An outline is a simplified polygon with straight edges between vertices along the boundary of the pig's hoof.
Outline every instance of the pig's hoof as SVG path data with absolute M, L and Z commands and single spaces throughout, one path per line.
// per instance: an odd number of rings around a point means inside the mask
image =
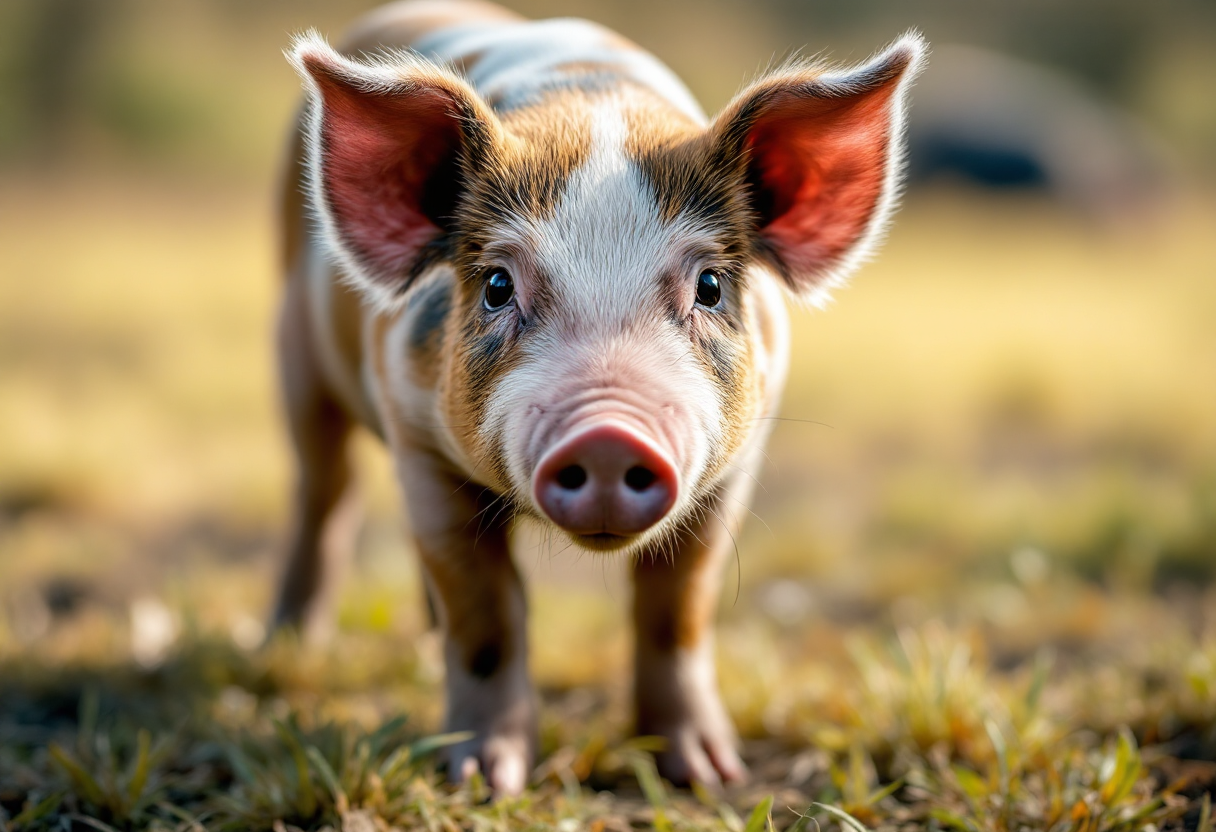
M 492 732 L 486 738 L 477 737 L 452 747 L 448 755 L 448 776 L 450 781 L 457 784 L 462 783 L 475 773 L 480 772 L 496 795 L 518 795 L 525 789 L 532 766 L 532 751 L 530 739 L 526 732 Z
M 735 738 L 732 730 L 707 730 L 687 722 L 669 731 L 655 732 L 667 739 L 667 747 L 655 757 L 659 773 L 676 785 L 689 785 L 694 781 L 713 790 L 719 789 L 723 784 L 741 782 L 746 779 L 747 771 L 735 748 Z

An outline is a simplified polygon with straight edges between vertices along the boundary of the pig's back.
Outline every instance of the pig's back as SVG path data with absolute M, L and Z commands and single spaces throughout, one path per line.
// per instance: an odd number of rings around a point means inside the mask
M 494 4 L 472 0 L 409 0 L 379 8 L 356 25 L 345 45 L 348 53 L 407 47 L 435 61 L 456 66 L 490 105 L 501 112 L 533 104 L 550 92 L 575 88 L 597 93 L 620 86 L 643 87 L 695 122 L 704 122 L 704 113 L 688 89 L 670 69 L 649 53 L 609 29 L 585 20 L 571 18 L 529 21 Z

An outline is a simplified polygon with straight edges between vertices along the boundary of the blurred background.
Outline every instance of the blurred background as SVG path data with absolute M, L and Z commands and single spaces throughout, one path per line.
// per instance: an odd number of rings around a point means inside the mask
M 909 190 L 886 247 L 824 311 L 796 310 L 793 375 L 759 490 L 724 591 L 722 651 L 760 674 L 802 656 L 842 655 L 847 633 L 938 623 L 976 635 L 996 666 L 1014 666 L 1046 644 L 1064 656 L 1101 657 L 1198 637 L 1216 627 L 1216 95 L 1216 6 L 1206 0 L 1026 0 L 1016 3 L 771 0 L 509 0 L 528 16 L 587 16 L 615 28 L 669 62 L 713 113 L 761 69 L 794 53 L 857 62 L 910 27 L 922 30 L 935 51 L 913 93 Z M 5 0 L 0 6 L 0 660 L 33 653 L 62 660 L 126 655 L 153 667 L 175 639 L 191 633 L 258 644 L 284 537 L 291 472 L 279 416 L 271 346 L 277 287 L 273 192 L 300 84 L 281 55 L 292 33 L 312 26 L 333 37 L 372 3 L 353 0 Z M 627 667 L 627 588 L 619 562 L 553 553 L 525 534 L 520 566 L 533 577 L 535 665 L 546 685 L 575 685 Z M 341 630 L 405 648 L 424 627 L 417 577 L 384 454 L 368 439 L 361 444 L 369 518 L 342 606 Z M 754 687 L 726 680 L 732 711 L 746 715 Z

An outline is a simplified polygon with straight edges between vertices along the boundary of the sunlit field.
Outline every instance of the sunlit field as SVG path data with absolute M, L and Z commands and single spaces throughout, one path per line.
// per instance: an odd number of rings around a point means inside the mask
M 380 824 L 511 828 L 564 821 L 571 828 L 741 828 L 756 805 L 781 828 L 805 815 L 827 825 L 849 822 L 811 804 L 830 804 L 870 827 L 932 824 L 946 829 L 1197 827 L 1216 773 L 1216 596 L 1211 588 L 1216 548 L 1216 257 L 1207 235 L 1216 210 L 1195 196 L 1151 229 L 1097 230 L 1041 204 L 934 191 L 911 196 L 884 251 L 826 311 L 797 310 L 793 379 L 723 600 L 719 646 L 725 698 L 744 736 L 754 781 L 721 797 L 666 790 L 652 778 L 646 742 L 627 742 L 628 590 L 620 563 L 546 547 L 522 532 L 520 566 L 531 575 L 533 664 L 544 695 L 544 759 L 524 799 L 486 804 L 477 784 L 452 792 L 430 763 L 394 752 L 438 730 L 441 668 L 384 455 L 369 438 L 362 447 L 368 520 L 332 651 L 308 652 L 285 642 L 257 651 L 282 538 L 290 473 L 277 413 L 270 345 L 276 291 L 270 201 L 265 193 L 126 179 L 23 183 L 3 191 L 0 308 L 0 814 L 12 828 L 52 828 L 61 817 L 85 816 L 115 827 L 212 828 Z
M 330 647 L 308 649 L 264 630 L 285 540 L 291 476 L 271 352 L 277 294 L 273 177 L 299 87 L 279 52 L 292 32 L 314 25 L 332 36 L 370 2 L 351 0 L 193 4 L 18 0 L 0 5 L 0 830 L 480 830 L 958 830 L 962 832 L 1212 832 L 1216 769 L 1216 195 L 1211 186 L 1215 23 L 1191 0 L 1163 0 L 1149 13 L 1135 3 L 1028 3 L 964 13 L 948 2 L 843 4 L 519 0 L 533 15 L 580 14 L 607 22 L 669 62 L 713 112 L 757 69 L 796 51 L 854 61 L 913 25 L 937 46 L 969 42 L 1059 67 L 1160 132 L 1172 167 L 1161 204 L 1105 216 L 1067 208 L 1056 192 L 994 192 L 947 181 L 910 190 L 884 248 L 824 310 L 795 309 L 792 377 L 755 494 L 725 578 L 717 646 L 724 700 L 739 729 L 752 780 L 720 794 L 671 787 L 654 774 L 654 739 L 631 738 L 629 597 L 624 562 L 575 553 L 529 527 L 518 530 L 518 564 L 528 578 L 533 672 L 542 696 L 541 759 L 522 798 L 494 800 L 479 778 L 455 789 L 437 769 L 444 671 L 386 454 L 370 436 L 358 444 L 366 518 Z M 912 99 L 932 89 L 932 63 Z

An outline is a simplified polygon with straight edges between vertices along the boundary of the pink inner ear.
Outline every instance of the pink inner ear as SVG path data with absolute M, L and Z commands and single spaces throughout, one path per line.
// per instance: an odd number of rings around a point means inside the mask
M 820 99 L 797 97 L 788 93 L 779 97 L 754 125 L 749 140 L 754 180 L 768 202 L 762 236 L 771 242 L 792 274 L 815 278 L 836 264 L 862 236 L 881 200 L 886 179 L 890 130 L 889 104 L 892 90 L 887 87 L 859 97 Z
M 442 232 L 427 208 L 428 189 L 437 173 L 448 172 L 461 138 L 457 119 L 451 114 L 451 100 L 440 90 L 415 88 L 406 92 L 373 93 L 357 90 L 331 77 L 319 76 L 324 108 L 321 129 L 321 179 L 328 205 L 341 238 L 370 279 L 391 285 L 406 281 L 427 244 Z

